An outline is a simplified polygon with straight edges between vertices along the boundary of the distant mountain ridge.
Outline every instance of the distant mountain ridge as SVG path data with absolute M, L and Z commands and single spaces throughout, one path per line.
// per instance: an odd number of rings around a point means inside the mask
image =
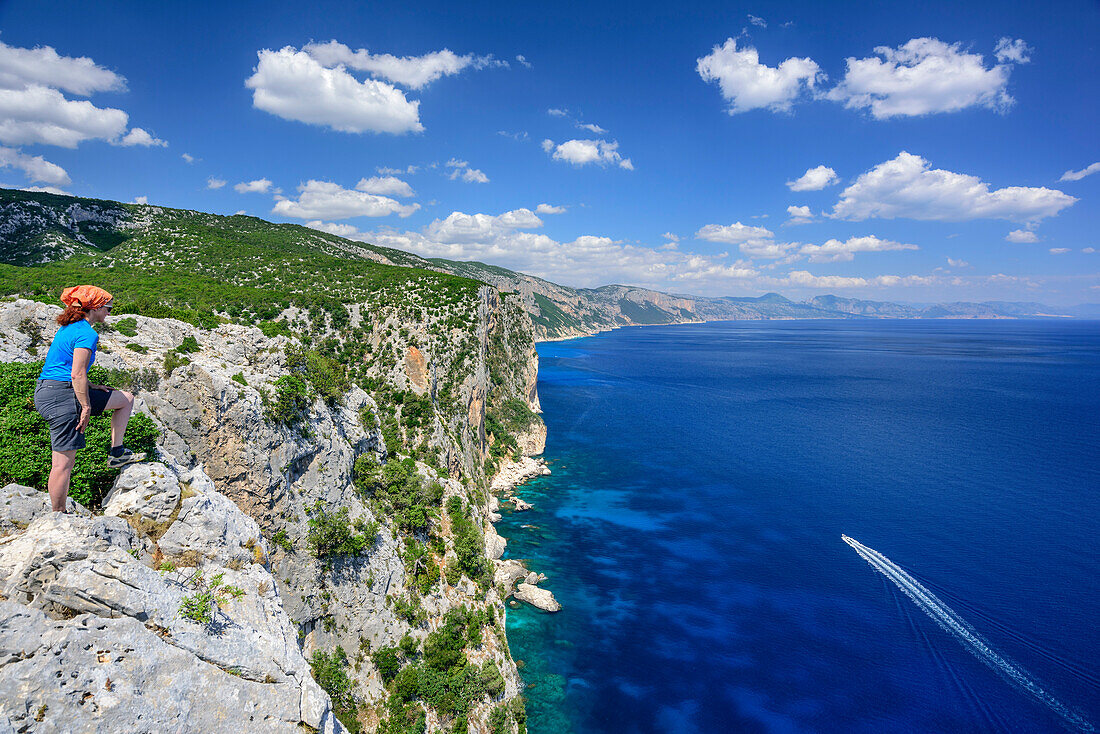
M 707 297 L 666 293 L 628 285 L 608 285 L 597 288 L 573 288 L 490 264 L 421 257 L 404 251 L 353 241 L 297 225 L 272 223 L 254 217 L 217 215 L 159 207 L 0 188 L 0 264 L 24 266 L 67 260 L 110 260 L 110 264 L 125 264 L 112 256 L 117 247 L 131 241 L 164 243 L 157 255 L 171 260 L 176 253 L 201 264 L 202 246 L 223 255 L 236 242 L 261 234 L 274 236 L 285 246 L 348 260 L 433 270 L 488 283 L 501 291 L 519 293 L 535 327 L 538 340 L 576 337 L 626 325 L 654 325 L 718 320 L 872 318 L 1100 318 L 1100 304 L 1058 308 L 1029 302 L 947 302 L 921 306 L 823 295 L 797 303 L 775 292 L 756 297 Z M 191 227 L 199 228 L 198 243 Z

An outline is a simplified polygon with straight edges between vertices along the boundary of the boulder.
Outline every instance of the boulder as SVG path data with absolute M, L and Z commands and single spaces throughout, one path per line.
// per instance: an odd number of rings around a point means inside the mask
M 513 559 L 503 561 L 497 561 L 496 565 L 497 569 L 494 575 L 494 583 L 504 588 L 506 593 L 510 594 L 516 581 L 525 577 L 528 571 L 521 562 Z
M 177 648 L 133 618 L 104 619 L 88 613 L 66 621 L 49 621 L 40 611 L 9 602 L 0 602 L 0 722 L 6 718 L 18 731 L 113 732 L 202 732 L 231 731 L 300 732 L 303 722 L 327 732 L 343 731 L 329 710 L 306 712 L 298 684 L 293 681 L 266 683 L 244 679 L 227 670 L 209 664 Z
M 517 512 L 530 510 L 534 507 L 531 504 L 523 500 L 517 496 L 512 498 L 515 509 Z
M 11 483 L 0 489 L 0 537 L 22 532 L 36 518 L 52 512 L 49 496 L 46 492 L 22 485 Z M 90 512 L 80 504 L 68 497 L 66 506 L 69 513 L 90 517 Z
M 490 526 L 485 533 L 485 548 L 487 557 L 493 560 L 497 560 L 501 558 L 506 548 L 507 541 L 502 537 Z
M 136 527 L 150 530 L 157 539 L 166 531 L 180 509 L 181 489 L 178 477 L 162 463 L 151 462 L 131 465 L 125 467 L 104 500 L 104 515 L 127 518 Z
M 561 610 L 561 606 L 550 591 L 527 583 L 520 583 L 516 588 L 514 594 L 515 598 L 545 611 L 550 612 L 557 612 Z

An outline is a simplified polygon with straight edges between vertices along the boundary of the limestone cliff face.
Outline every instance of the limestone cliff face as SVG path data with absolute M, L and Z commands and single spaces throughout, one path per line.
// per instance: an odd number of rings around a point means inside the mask
M 108 497 L 101 517 L 72 502 L 69 515 L 51 513 L 45 493 L 12 483 L 0 491 L 0 730 L 25 732 L 206 731 L 301 732 L 303 725 L 332 734 L 345 730 L 334 717 L 329 697 L 314 681 L 271 573 L 265 544 L 257 524 L 218 492 L 200 466 L 189 470 L 165 456 L 165 462 L 127 466 Z M 183 614 L 189 599 L 209 588 L 215 596 L 194 608 L 210 617 L 199 621 Z
M 522 685 L 503 634 L 504 596 L 494 588 L 483 591 L 465 577 L 451 585 L 442 572 L 427 594 L 415 592 L 402 556 L 404 547 L 393 517 L 375 515 L 353 485 L 356 458 L 369 452 L 382 461 L 390 459 L 383 436 L 385 422 L 397 419 L 406 439 L 419 441 L 423 450 L 447 457 L 443 466 L 417 462 L 418 472 L 443 486 L 444 501 L 454 495 L 468 502 L 473 521 L 485 532 L 488 554 L 493 555 L 496 535 L 488 521 L 486 409 L 515 396 L 537 411 L 537 364 L 530 322 L 519 303 L 486 287 L 481 290 L 474 327 L 440 332 L 429 323 L 409 322 L 395 313 L 353 314 L 368 335 L 373 358 L 367 373 L 380 383 L 434 401 L 431 423 L 413 429 L 405 427 L 403 409 L 379 405 L 366 392 L 354 387 L 334 406 L 315 399 L 300 424 L 292 429 L 265 418 L 264 397 L 287 372 L 285 349 L 291 342 L 286 336 L 267 337 L 257 328 L 228 324 L 206 331 L 178 321 L 136 317 L 136 337 L 110 330 L 102 335 L 97 365 L 139 375 L 162 374 L 155 387 L 138 390 L 139 407 L 161 427 L 163 451 L 179 463 L 181 472 L 202 471 L 216 490 L 255 523 L 269 557 L 273 591 L 300 641 L 300 655 L 342 646 L 351 659 L 360 697 L 380 704 L 386 691 L 368 653 L 395 644 L 406 634 L 422 641 L 452 608 L 491 609 L 499 627 L 467 654 L 472 663 L 496 662 L 505 681 L 504 700 L 517 696 Z M 307 550 L 306 539 L 310 514 L 317 503 L 333 511 L 346 507 L 350 520 L 377 521 L 381 528 L 369 553 L 322 562 Z M 27 301 L 0 304 L 0 361 L 31 361 L 29 337 L 16 327 L 28 318 L 40 325 L 48 344 L 57 308 Z M 191 336 L 200 349 L 186 355 L 190 361 L 163 377 L 165 356 Z M 411 624 L 395 612 L 396 604 L 414 601 L 425 611 L 426 622 Z M 492 700 L 474 706 L 471 731 L 484 730 Z M 440 564 L 452 557 L 452 529 L 444 511 L 436 521 L 448 549 Z M 537 439 L 524 442 L 525 449 L 542 448 Z M 429 728 L 440 725 L 429 716 Z

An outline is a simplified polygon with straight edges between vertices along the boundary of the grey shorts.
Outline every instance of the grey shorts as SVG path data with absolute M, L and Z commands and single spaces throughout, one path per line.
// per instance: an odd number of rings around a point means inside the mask
M 52 380 L 37 380 L 34 393 L 34 403 L 37 410 L 47 422 L 50 429 L 52 451 L 70 451 L 85 448 L 85 434 L 76 430 L 79 421 L 81 409 L 71 383 Z M 112 391 L 89 389 L 89 396 L 93 417 L 103 413 Z

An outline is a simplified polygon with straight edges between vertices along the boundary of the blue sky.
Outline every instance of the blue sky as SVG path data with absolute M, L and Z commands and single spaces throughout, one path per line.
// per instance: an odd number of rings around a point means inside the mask
M 1036 300 L 1056 304 L 1100 302 L 1100 142 L 1099 5 L 1095 3 L 718 3 L 691 7 L 632 3 L 418 5 L 374 3 L 72 3 L 0 2 L 0 184 L 293 222 L 430 256 L 483 260 L 576 286 L 625 283 L 704 295 L 753 295 L 776 290 L 796 299 L 826 293 L 887 300 Z

